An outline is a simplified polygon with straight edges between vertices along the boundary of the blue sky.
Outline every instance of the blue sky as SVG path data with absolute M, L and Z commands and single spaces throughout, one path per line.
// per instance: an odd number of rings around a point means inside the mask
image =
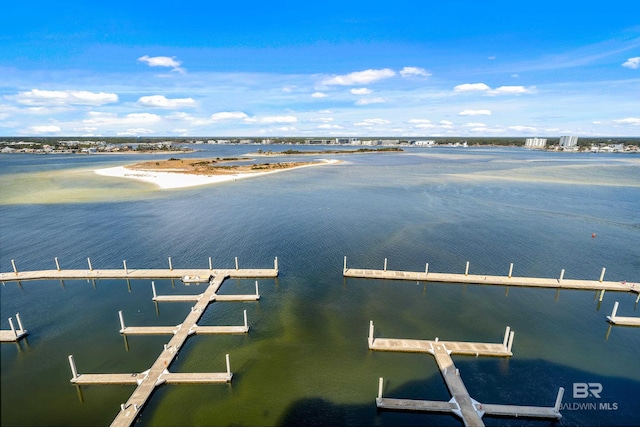
M 442 136 L 640 136 L 640 21 L 636 1 L 564 2 L 390 1 L 257 2 L 171 1 L 48 2 L 37 1 L 3 4 L 0 20 L 0 135 L 148 136 L 394 136 L 417 137 Z

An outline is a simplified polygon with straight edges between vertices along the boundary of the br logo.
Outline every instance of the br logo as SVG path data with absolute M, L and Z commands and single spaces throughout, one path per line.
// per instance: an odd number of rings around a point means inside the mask
M 587 398 L 592 396 L 596 398 L 601 398 L 600 394 L 603 389 L 602 383 L 573 383 L 573 398 Z

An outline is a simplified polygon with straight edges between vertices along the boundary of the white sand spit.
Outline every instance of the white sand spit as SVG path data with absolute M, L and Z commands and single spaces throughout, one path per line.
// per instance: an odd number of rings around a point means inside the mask
M 226 175 L 201 175 L 185 173 L 167 172 L 148 170 L 141 170 L 129 169 L 123 166 L 114 167 L 94 170 L 94 173 L 103 176 L 115 177 L 133 179 L 150 183 L 157 185 L 160 189 L 169 189 L 184 188 L 196 186 L 205 185 L 256 177 L 274 173 L 283 172 L 306 167 L 338 163 L 338 160 L 322 160 L 322 163 L 298 166 L 286 169 L 281 169 L 263 172 L 230 174 Z

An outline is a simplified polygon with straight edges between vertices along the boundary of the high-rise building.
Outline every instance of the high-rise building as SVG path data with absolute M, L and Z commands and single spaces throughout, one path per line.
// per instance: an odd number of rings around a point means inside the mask
M 547 138 L 527 138 L 525 141 L 525 148 L 536 149 L 541 149 L 545 147 L 547 142 Z
M 569 148 L 576 147 L 577 145 L 578 137 L 576 136 L 561 136 L 560 138 L 559 145 L 562 147 Z

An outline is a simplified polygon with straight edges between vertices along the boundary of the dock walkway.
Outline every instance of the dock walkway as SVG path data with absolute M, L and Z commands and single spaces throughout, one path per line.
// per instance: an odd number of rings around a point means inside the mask
M 616 301 L 613 308 L 611 315 L 607 316 L 607 319 L 611 324 L 625 326 L 640 326 L 640 317 L 628 317 L 616 316 L 617 312 L 619 303 Z
M 17 342 L 28 334 L 28 331 L 23 327 L 21 319 L 19 313 L 16 313 L 16 319 L 18 323 L 18 328 L 14 327 L 13 318 L 9 318 L 8 321 L 10 325 L 11 330 L 0 330 L 0 342 Z
M 346 268 L 346 256 L 343 271 L 343 277 L 354 278 L 398 280 L 462 284 L 472 284 L 529 287 L 584 290 L 631 292 L 637 293 L 640 300 L 640 284 L 623 281 L 619 282 L 603 280 L 605 270 L 604 268 L 599 280 L 564 279 L 564 269 L 558 278 L 519 277 L 511 275 L 512 267 L 508 276 L 482 275 L 447 273 L 441 273 L 429 272 L 427 268 L 422 272 L 386 270 Z
M 195 303 L 183 323 L 173 326 L 125 327 L 122 312 L 119 312 L 121 327 L 120 332 L 124 335 L 159 334 L 173 335 L 149 370 L 141 373 L 117 374 L 78 374 L 72 356 L 68 356 L 72 372 L 71 382 L 78 385 L 95 384 L 128 384 L 137 385 L 135 390 L 112 422 L 111 426 L 130 426 L 135 420 L 141 409 L 153 393 L 156 387 L 164 383 L 209 383 L 230 382 L 232 378 L 228 353 L 226 357 L 227 371 L 222 373 L 170 373 L 168 369 L 186 340 L 191 334 L 214 334 L 245 333 L 249 330 L 245 309 L 243 326 L 200 326 L 196 324 L 209 304 L 218 301 L 255 301 L 259 299 L 257 281 L 255 295 L 218 295 L 217 292 L 226 278 L 231 277 L 237 278 L 260 277 L 274 278 L 278 276 L 277 258 L 273 269 L 199 270 L 91 270 L 83 271 L 73 270 L 5 273 L 18 276 L 20 280 L 37 280 L 57 278 L 177 278 L 185 276 L 204 275 L 212 277 L 206 290 L 201 295 L 177 296 L 158 296 L 152 283 L 154 301 L 172 302 L 177 301 L 187 301 Z
M 543 407 L 512 405 L 482 404 L 471 398 L 452 359 L 450 354 L 463 354 L 467 355 L 507 357 L 512 355 L 511 348 L 513 343 L 514 333 L 507 326 L 502 344 L 441 341 L 437 338 L 433 340 L 417 340 L 378 338 L 374 338 L 374 324 L 370 321 L 370 328 L 368 340 L 370 350 L 380 351 L 413 352 L 428 353 L 433 355 L 449 391 L 452 397 L 448 402 L 408 399 L 382 398 L 383 381 L 380 377 L 378 396 L 376 400 L 377 407 L 383 409 L 452 413 L 461 418 L 465 426 L 484 426 L 482 418 L 485 414 L 503 416 L 560 419 L 561 415 L 559 409 L 564 391 L 561 387 L 554 407 Z

